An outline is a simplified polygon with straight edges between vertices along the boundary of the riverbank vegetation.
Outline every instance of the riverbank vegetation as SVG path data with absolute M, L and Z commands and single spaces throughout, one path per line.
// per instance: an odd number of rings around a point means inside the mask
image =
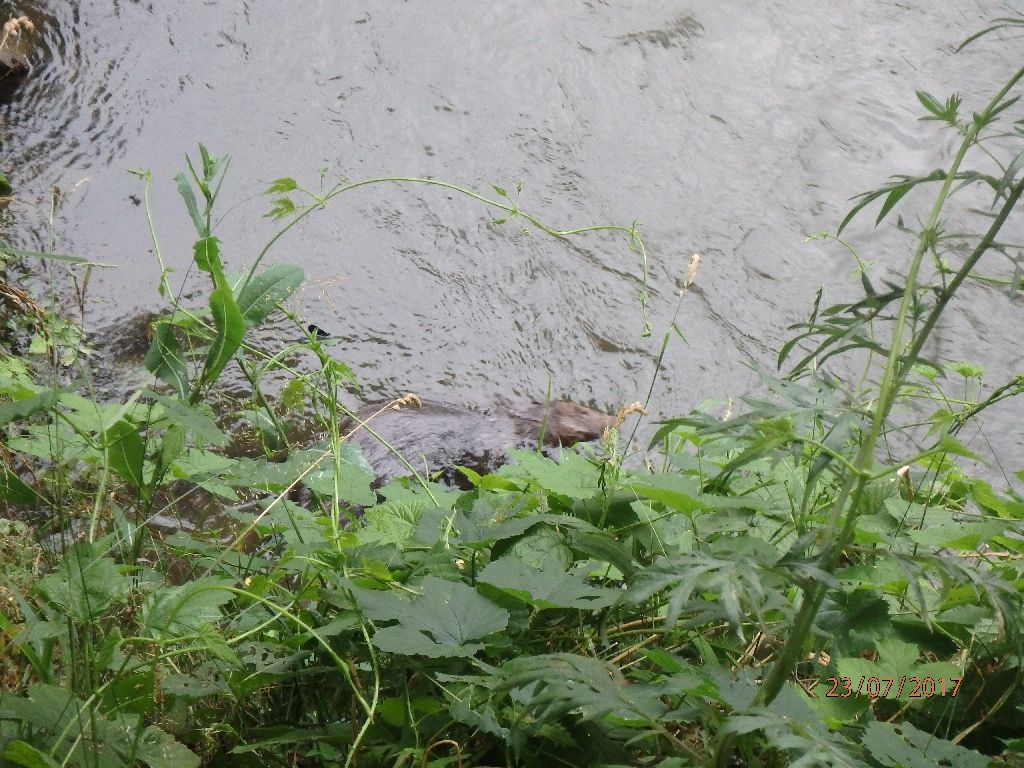
M 1024 765 L 1022 715 L 1024 499 L 969 472 L 973 451 L 959 437 L 993 405 L 1023 392 L 1024 376 L 987 384 L 977 363 L 942 359 L 929 342 L 958 295 L 973 282 L 1014 294 L 1021 286 L 1021 246 L 1003 233 L 1020 231 L 1024 136 L 1017 103 L 1022 68 L 982 104 L 918 93 L 927 131 L 945 131 L 959 142 L 949 166 L 925 176 L 900 176 L 861 197 L 829 240 L 857 256 L 861 297 L 828 306 L 821 296 L 778 354 L 780 375 L 764 373 L 764 388 L 727 412 L 714 404 L 659 425 L 647 469 L 627 469 L 628 437 L 611 428 L 599 445 L 554 460 L 530 451 L 460 493 L 419 476 L 378 490 L 341 428 L 356 378 L 329 339 L 296 321 L 295 342 L 271 351 L 251 331 L 279 311 L 304 279 L 300 268 L 263 260 L 288 229 L 362 184 L 398 183 L 443 186 L 490 205 L 497 215 L 560 237 L 585 236 L 587 230 L 555 231 L 519 208 L 515 192 L 497 187 L 488 198 L 428 179 L 376 179 L 310 192 L 289 178 L 270 185 L 270 213 L 283 227 L 243 275 L 226 273 L 212 221 L 229 162 L 203 148 L 177 182 L 196 232 L 194 267 L 209 284 L 203 308 L 179 302 L 165 268 L 159 290 L 169 309 L 153 321 L 145 363 L 154 381 L 120 400 L 91 396 L 71 364 L 81 346 L 67 319 L 5 303 L 5 341 L 30 333 L 26 354 L 0 356 L 0 500 L 0 767 L 229 766 L 849 766 Z M 870 212 L 905 235 L 906 250 L 879 279 L 843 231 Z M 153 524 L 183 510 L 216 509 L 218 524 L 163 532 Z M 321 444 L 293 444 L 295 413 L 319 423 Z M 225 423 L 247 425 L 259 450 L 239 456 Z M 232 399 L 216 386 L 230 366 L 249 385 L 246 397 Z M 635 227 L 614 227 L 640 255 L 646 274 L 646 255 Z M 662 356 L 681 334 L 675 324 L 663 335 Z M 1022 22 L 1006 18 L 979 37 Z M 696 261 L 679 297 L 682 310 Z M 310 500 L 293 502 L 299 482 Z

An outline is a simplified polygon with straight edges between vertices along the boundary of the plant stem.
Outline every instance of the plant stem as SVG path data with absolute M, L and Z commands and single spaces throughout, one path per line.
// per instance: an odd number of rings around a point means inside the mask
M 1020 68 L 980 113 L 975 115 L 967 128 L 923 229 L 908 270 L 903 294 L 895 321 L 887 359 L 874 412 L 851 469 L 846 472 L 828 524 L 822 531 L 820 558 L 826 572 L 834 574 L 844 549 L 852 537 L 874 459 L 874 451 L 903 382 L 950 300 L 993 241 L 1024 190 L 1024 178 L 1015 185 L 989 230 L 939 298 L 923 326 L 913 337 L 908 347 L 904 348 L 903 337 L 914 301 L 919 272 L 925 256 L 931 247 L 938 221 L 960 167 L 969 149 L 977 143 L 980 131 L 987 126 L 1010 89 L 1024 76 L 1024 68 Z M 803 600 L 778 660 L 767 674 L 755 704 L 765 707 L 776 698 L 800 658 L 828 588 L 824 583 L 814 582 L 803 590 Z M 737 735 L 726 732 L 719 741 L 716 751 L 716 765 L 723 768 L 729 760 Z

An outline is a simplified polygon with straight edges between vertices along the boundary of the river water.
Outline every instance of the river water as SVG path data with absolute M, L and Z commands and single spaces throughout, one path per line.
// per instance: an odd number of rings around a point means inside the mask
M 176 283 L 202 295 L 203 283 L 186 273 L 194 232 L 172 180 L 199 142 L 233 160 L 221 197 L 217 230 L 229 268 L 243 271 L 275 231 L 262 190 L 276 177 L 291 176 L 311 189 L 326 181 L 400 175 L 448 180 L 494 197 L 493 184 L 518 193 L 521 207 L 557 229 L 640 220 L 648 251 L 652 337 L 642 337 L 640 261 L 622 237 L 600 232 L 559 242 L 512 222 L 493 224 L 496 212 L 462 195 L 417 185 L 379 185 L 346 193 L 281 240 L 267 259 L 302 265 L 309 282 L 291 302 L 296 312 L 342 339 L 337 352 L 356 371 L 371 398 L 416 391 L 472 402 L 493 394 L 517 397 L 563 396 L 609 409 L 645 397 L 691 254 L 702 254 L 695 287 L 683 298 L 677 323 L 685 339 L 671 342 L 652 399 L 652 417 L 683 413 L 707 399 L 733 399 L 758 386 L 752 366 L 771 367 L 790 324 L 805 319 L 819 285 L 831 301 L 856 295 L 855 261 L 836 243 L 804 243 L 805 234 L 835 229 L 854 196 L 896 173 L 925 173 L 951 160 L 957 137 L 925 121 L 913 92 L 964 93 L 968 108 L 978 109 L 1020 63 L 1020 41 L 983 42 L 954 55 L 952 47 L 994 18 L 1018 11 L 1021 4 L 990 0 L 822 2 L 818 0 L 695 1 L 589 0 L 286 2 L 279 0 L 177 3 L 124 0 L 85 0 L 24 6 L 42 29 L 41 50 L 27 79 L 2 109 L 5 167 L 19 194 L 6 229 L 17 246 L 60 250 L 117 266 L 91 275 L 85 320 L 90 328 L 117 327 L 131 314 L 158 308 L 158 268 L 140 199 L 143 185 L 128 169 L 149 169 L 156 232 Z M 981 362 L 993 384 L 1023 370 L 1020 304 L 995 287 L 974 289 L 942 330 L 931 353 Z M 905 266 L 911 248 L 890 221 L 875 230 L 871 213 L 845 233 L 878 278 Z M 963 435 L 982 454 L 995 453 L 1008 471 L 1024 464 L 1017 408 L 994 410 L 981 431 Z M 904 213 L 910 223 L 931 203 L 922 195 Z M 49 204 L 54 186 L 62 191 L 52 223 Z

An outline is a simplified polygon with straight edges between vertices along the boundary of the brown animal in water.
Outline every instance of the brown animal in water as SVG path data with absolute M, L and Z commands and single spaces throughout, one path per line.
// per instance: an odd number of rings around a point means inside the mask
M 419 401 L 418 407 L 414 404 L 394 409 L 381 404 L 367 406 L 357 411 L 356 416 L 400 454 L 420 473 L 442 471 L 441 479 L 450 484 L 466 487 L 466 479 L 455 467 L 467 467 L 480 474 L 489 474 L 508 461 L 511 449 L 555 448 L 598 439 L 615 421 L 614 416 L 565 400 L 516 406 L 501 400 L 488 407 L 467 407 L 432 401 Z M 351 432 L 350 442 L 358 445 L 375 473 L 378 485 L 383 485 L 399 477 L 411 474 L 408 468 L 393 452 L 365 428 L 350 420 L 344 426 L 345 433 Z

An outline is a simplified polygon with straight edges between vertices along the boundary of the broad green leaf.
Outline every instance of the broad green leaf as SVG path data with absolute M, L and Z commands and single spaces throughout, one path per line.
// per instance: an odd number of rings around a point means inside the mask
M 659 502 L 668 508 L 685 513 L 691 513 L 696 510 L 727 509 L 766 509 L 765 502 L 752 496 L 740 497 L 723 496 L 703 493 L 698 477 L 675 474 L 657 474 L 655 475 L 638 475 L 630 479 L 628 486 L 629 490 L 644 498 Z
M 984 375 L 986 369 L 974 363 L 963 361 L 955 361 L 946 363 L 945 367 L 959 374 L 965 378 L 976 378 L 981 379 Z
M 0 718 L 20 721 L 38 736 L 45 736 L 51 752 L 62 756 L 69 755 L 89 756 L 86 760 L 63 761 L 71 765 L 126 766 L 140 761 L 151 768 L 196 768 L 200 763 L 199 758 L 169 735 L 153 726 L 143 727 L 140 714 L 112 713 L 113 720 L 106 719 L 94 708 L 58 686 L 37 684 L 29 687 L 25 696 L 7 696 L 0 699 Z M 24 742 L 9 742 L 2 757 L 26 768 L 51 768 L 60 765 Z M 135 756 L 131 761 L 125 760 L 128 755 Z
M 17 504 L 31 504 L 42 498 L 35 490 L 23 482 L 15 472 L 5 466 L 0 465 L 0 499 Z
M 7 744 L 0 757 L 24 768 L 62 768 L 61 764 L 28 743 L 18 740 L 13 740 Z
M 538 524 L 530 527 L 528 531 L 513 540 L 507 549 L 495 547 L 492 553 L 496 556 L 500 554 L 516 558 L 534 567 L 543 568 L 553 563 L 564 572 L 573 563 L 573 556 L 562 533 L 553 526 L 545 524 Z
M 977 454 L 962 443 L 955 439 L 951 434 L 944 432 L 940 436 L 933 450 L 940 453 L 945 453 L 972 459 L 978 459 Z
M 236 597 L 228 588 L 235 584 L 232 580 L 219 577 L 207 576 L 179 586 L 162 588 L 149 597 L 140 613 L 141 624 L 160 635 L 192 635 L 204 628 L 215 624 L 223 618 L 221 607 Z
M 168 396 L 150 389 L 145 392 L 146 397 L 160 404 L 164 410 L 164 417 L 173 424 L 183 428 L 201 444 L 211 444 L 217 446 L 223 446 L 227 444 L 229 439 L 219 427 L 210 408 L 204 404 L 190 405 L 177 398 Z
M 136 757 L 149 768 L 197 768 L 201 762 L 200 758 L 194 753 L 167 733 L 153 725 L 145 727 L 138 741 L 133 743 L 136 751 Z M 129 731 L 133 738 L 141 724 Z
M 223 369 L 237 351 L 243 341 L 245 332 L 245 324 L 230 288 L 225 283 L 211 292 L 210 305 L 216 331 L 216 337 L 210 347 L 206 358 L 202 380 L 205 383 L 215 381 Z
M 873 721 L 868 723 L 863 738 L 863 743 L 871 757 L 883 766 L 894 768 L 933 768 L 937 766 L 955 766 L 959 768 L 987 768 L 990 758 L 920 730 L 906 722 L 897 723 Z
M 200 270 L 212 274 L 217 285 L 221 284 L 223 276 L 223 266 L 220 258 L 219 239 L 213 236 L 198 239 L 194 245 L 194 258 L 197 266 Z
M 174 331 L 174 325 L 167 321 L 160 321 L 155 324 L 153 341 L 143 361 L 146 368 L 162 381 L 172 387 L 180 398 L 184 398 L 187 394 L 189 386 L 189 376 L 183 357 L 181 348 Z
M 622 595 L 622 591 L 591 585 L 583 575 L 566 571 L 548 560 L 539 569 L 513 557 L 505 557 L 487 565 L 478 577 L 478 581 L 492 585 L 511 595 L 540 609 L 557 608 L 576 608 L 588 610 L 605 607 L 613 603 Z
M 278 304 L 290 297 L 301 284 L 304 278 L 304 272 L 300 267 L 282 264 L 273 266 L 256 276 L 240 290 L 237 300 L 239 309 L 248 326 L 253 327 L 263 321 Z
M 703 508 L 701 482 L 697 477 L 674 474 L 661 474 L 657 475 L 638 475 L 629 481 L 629 490 L 644 498 L 661 503 L 667 508 L 681 512 L 690 513 Z
M 426 499 L 411 501 L 389 501 L 375 506 L 365 512 L 363 518 L 364 525 L 357 533 L 358 540 L 362 543 L 372 543 L 402 545 L 413 537 L 423 512 L 427 505 Z
M 610 564 L 626 577 L 631 577 L 636 570 L 630 551 L 617 540 L 606 533 L 581 530 L 569 530 L 564 532 L 566 543 L 571 549 Z
M 113 604 L 125 600 L 133 585 L 132 579 L 124 575 L 111 558 L 105 555 L 109 543 L 102 539 L 94 543 L 79 542 L 66 551 L 60 561 L 56 572 L 39 581 L 38 589 L 49 601 L 74 618 L 83 621 L 88 621 L 105 614 Z
M 121 649 L 124 639 L 119 627 L 115 626 L 102 638 L 102 641 L 97 649 L 95 658 L 92 663 L 95 670 L 106 671 L 110 669 L 112 660 L 115 658 L 115 654 Z M 120 670 L 112 670 L 116 673 Z M 117 663 L 120 663 L 120 658 Z
M 599 486 L 600 472 L 598 468 L 575 451 L 562 449 L 558 463 L 534 451 L 514 450 L 509 452 L 519 465 L 506 465 L 499 470 L 498 475 L 515 478 L 526 477 L 548 492 L 574 499 L 589 499 L 600 494 Z
M 239 464 L 239 460 L 201 449 L 187 448 L 171 465 L 172 476 L 178 479 L 185 479 L 198 485 L 208 491 L 233 501 L 237 500 L 238 496 L 230 485 L 223 478 L 233 472 Z
M 209 450 L 192 447 L 188 447 L 174 462 L 174 472 L 176 477 L 194 482 L 204 479 L 237 471 L 239 460 Z
M 124 419 L 120 419 L 108 428 L 104 434 L 104 442 L 111 469 L 127 482 L 137 489 L 142 489 L 144 484 L 143 473 L 143 466 L 145 455 L 145 448 L 137 427 Z
M 1003 535 L 1007 529 L 1007 524 L 1002 521 L 971 523 L 952 521 L 950 523 L 936 526 L 929 526 L 921 530 L 911 530 L 908 534 L 912 541 L 922 545 L 975 551 L 981 543 L 990 541 L 995 537 Z
M 65 390 L 61 389 L 52 389 L 21 399 L 0 405 L 0 426 L 15 419 L 24 418 L 39 412 L 51 409 L 56 406 Z
M 371 590 L 359 589 L 354 591 L 358 603 L 366 616 L 375 621 L 398 620 L 397 624 L 377 629 L 372 639 L 374 645 L 386 652 L 408 655 L 421 655 L 433 658 L 472 656 L 485 646 L 477 641 L 507 629 L 509 613 L 481 595 L 474 589 L 460 582 L 448 581 L 432 576 L 426 576 L 421 585 L 423 596 L 411 602 L 392 593 L 375 593 Z
M 370 506 L 376 502 L 377 496 L 371 486 L 375 478 L 373 471 L 363 459 L 358 447 L 349 443 L 344 443 L 340 450 L 341 456 L 340 475 L 335 483 L 333 460 L 329 459 L 321 462 L 303 481 L 307 487 L 315 492 L 329 497 L 337 493 L 340 499 L 355 505 Z M 291 477 L 297 476 L 321 456 L 321 451 L 309 450 L 293 452 L 294 463 L 290 457 L 287 464 L 297 470 Z

